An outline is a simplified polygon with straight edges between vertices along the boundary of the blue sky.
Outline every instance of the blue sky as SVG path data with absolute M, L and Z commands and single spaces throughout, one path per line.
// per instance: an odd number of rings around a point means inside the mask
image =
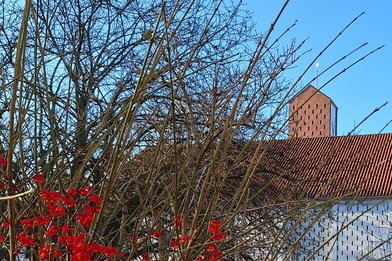
M 390 102 L 355 130 L 357 134 L 377 134 L 392 118 L 392 0 L 379 0 L 375 1 L 365 0 L 291 0 L 288 5 L 273 35 L 277 37 L 297 19 L 297 24 L 281 42 L 282 46 L 290 43 L 292 39 L 296 38 L 297 42 L 309 38 L 303 50 L 312 49 L 298 64 L 298 67 L 286 73 L 285 77 L 294 81 L 302 71 L 325 46 L 330 41 L 355 17 L 361 13 L 365 12 L 337 41 L 318 61 L 320 72 L 331 64 L 362 44 L 368 42 L 366 46 L 331 70 L 331 72 L 319 77 L 318 83 L 320 87 L 332 77 L 353 62 L 377 47 L 385 45 L 383 49 L 375 53 L 347 71 L 327 85 L 322 91 L 334 101 L 338 108 L 338 135 L 345 135 L 353 129 L 354 125 L 359 123 L 377 107 L 386 102 Z M 244 8 L 253 12 L 253 17 L 256 24 L 257 31 L 262 32 L 266 31 L 285 0 L 244 0 Z M 307 84 L 316 74 L 315 65 L 305 77 L 301 84 Z M 392 122 L 383 132 L 392 132 Z

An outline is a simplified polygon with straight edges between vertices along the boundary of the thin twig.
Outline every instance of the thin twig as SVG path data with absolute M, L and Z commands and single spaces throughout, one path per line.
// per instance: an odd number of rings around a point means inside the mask
M 12 195 L 3 197 L 0 197 L 0 201 L 5 200 L 13 199 L 24 196 L 25 195 L 32 193 L 36 190 L 32 189 L 30 189 L 30 190 L 17 194 Z

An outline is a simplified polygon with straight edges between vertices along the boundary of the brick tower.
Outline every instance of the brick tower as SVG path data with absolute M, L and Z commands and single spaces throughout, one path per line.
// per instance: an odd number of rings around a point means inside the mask
M 336 136 L 337 132 L 337 107 L 331 99 L 311 85 L 309 85 L 303 89 L 289 101 L 289 138 L 306 138 L 317 137 Z

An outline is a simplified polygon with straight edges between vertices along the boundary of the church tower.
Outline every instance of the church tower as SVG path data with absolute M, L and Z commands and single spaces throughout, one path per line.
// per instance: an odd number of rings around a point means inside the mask
M 289 101 L 289 138 L 307 138 L 318 137 L 337 136 L 337 107 L 331 99 L 311 85 L 309 85 L 303 89 Z

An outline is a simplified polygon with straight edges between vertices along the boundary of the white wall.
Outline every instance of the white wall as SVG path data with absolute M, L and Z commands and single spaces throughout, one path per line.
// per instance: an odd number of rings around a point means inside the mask
M 364 257 L 362 260 L 392 260 L 391 242 L 392 232 L 391 221 L 392 223 L 392 200 L 378 199 L 374 200 L 368 200 L 346 201 L 332 206 L 329 211 L 312 226 L 309 232 L 307 232 L 305 238 L 301 241 L 301 245 L 298 249 L 298 255 L 292 260 L 358 260 Z M 310 254 L 317 251 L 317 253 L 313 258 Z

